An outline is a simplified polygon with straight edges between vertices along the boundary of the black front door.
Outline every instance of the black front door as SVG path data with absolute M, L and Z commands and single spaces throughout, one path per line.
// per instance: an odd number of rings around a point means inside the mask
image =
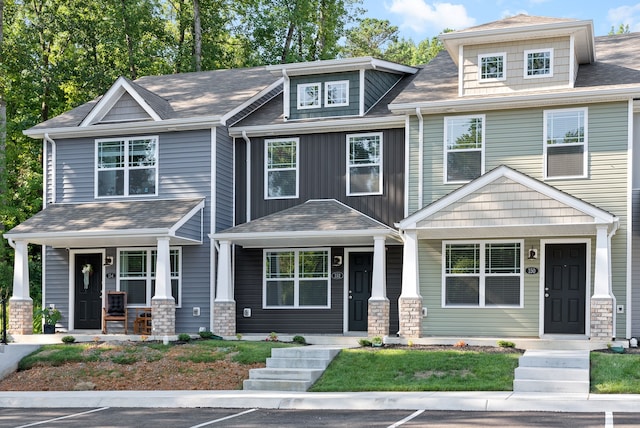
M 586 274 L 586 244 L 551 244 L 546 246 L 545 257 L 544 322 L 544 332 L 548 334 L 585 334 Z
M 102 293 L 102 254 L 75 254 L 75 267 L 73 272 L 75 292 L 75 312 L 74 319 L 75 329 L 101 329 Z M 86 276 L 82 270 L 88 271 Z M 91 269 L 86 269 L 89 265 Z
M 371 296 L 372 281 L 373 253 L 364 253 L 352 252 L 349 256 L 349 331 L 367 331 L 368 325 L 368 300 Z

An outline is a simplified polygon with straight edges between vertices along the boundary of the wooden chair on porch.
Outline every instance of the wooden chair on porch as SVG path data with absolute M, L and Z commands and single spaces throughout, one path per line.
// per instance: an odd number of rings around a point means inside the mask
M 150 335 L 152 332 L 152 315 L 151 308 L 147 307 L 140 308 L 135 308 L 135 317 L 133 322 L 134 334 L 146 335 Z
M 123 322 L 125 334 L 128 334 L 127 329 L 127 299 L 126 292 L 121 292 L 111 291 L 107 293 L 106 306 L 103 310 L 102 327 L 103 325 L 102 333 L 107 334 L 107 323 L 111 321 Z

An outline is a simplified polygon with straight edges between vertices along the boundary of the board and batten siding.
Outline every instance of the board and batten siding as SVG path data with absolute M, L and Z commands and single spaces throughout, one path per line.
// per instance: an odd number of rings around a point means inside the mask
M 612 289 L 618 305 L 626 302 L 627 284 L 626 277 L 627 267 L 626 256 L 630 249 L 627 242 L 627 213 L 628 169 L 627 158 L 628 132 L 628 102 L 565 106 L 561 108 L 588 107 L 588 177 L 583 179 L 544 179 L 543 136 L 543 114 L 545 109 L 537 108 L 477 113 L 485 115 L 485 173 L 501 165 L 506 165 L 613 214 L 618 216 L 620 227 L 612 239 L 611 261 L 612 271 Z M 460 185 L 443 184 L 444 140 L 444 115 L 424 116 L 424 141 L 423 170 L 424 174 L 423 207 L 458 189 Z M 418 206 L 417 184 L 415 176 L 418 166 L 417 160 L 410 160 L 411 175 L 409 201 L 410 212 Z M 626 316 L 616 316 L 616 333 L 619 338 L 626 334 Z M 417 152 L 417 120 L 411 119 L 411 153 Z
M 355 116 L 359 114 L 360 84 L 359 73 L 356 71 L 352 72 L 337 73 L 306 76 L 292 76 L 290 79 L 290 111 L 289 120 L 314 118 L 325 117 L 348 116 Z M 329 82 L 342 81 L 349 80 L 349 106 L 326 107 L 324 103 L 325 95 L 325 83 Z M 320 83 L 320 106 L 316 108 L 298 109 L 298 84 Z
M 388 129 L 380 131 L 372 130 L 367 132 L 312 134 L 295 136 L 269 137 L 268 139 L 290 138 L 294 137 L 299 138 L 299 198 L 281 199 L 265 199 L 264 174 L 265 165 L 264 154 L 264 138 L 251 138 L 251 218 L 256 219 L 303 203 L 310 199 L 335 199 L 392 227 L 394 223 L 400 221 L 404 216 L 404 129 Z M 383 191 L 382 195 L 347 196 L 346 191 L 347 134 L 378 133 L 383 134 Z M 245 197 L 247 188 L 238 187 L 244 182 L 246 171 L 246 160 L 242 149 L 236 149 L 236 176 L 239 180 L 236 184 L 237 199 Z M 236 215 L 237 221 L 246 217 L 240 210 L 245 207 L 243 201 L 238 201 Z M 236 138 L 236 144 L 241 142 Z
M 570 80 L 570 37 L 558 37 L 548 39 L 498 43 L 464 46 L 464 53 L 463 80 L 464 96 L 480 95 L 558 88 L 568 88 Z M 543 50 L 553 48 L 553 75 L 549 77 L 540 77 L 524 78 L 525 50 Z M 506 61 L 505 68 L 506 80 L 479 81 L 479 55 L 506 53 Z

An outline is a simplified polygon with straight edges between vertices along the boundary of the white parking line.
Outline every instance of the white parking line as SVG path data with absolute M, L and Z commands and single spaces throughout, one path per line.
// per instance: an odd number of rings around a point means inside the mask
M 250 409 L 243 412 L 232 415 L 214 420 L 202 423 L 198 425 L 193 426 L 190 428 L 198 428 L 213 424 L 230 419 L 244 415 L 255 411 L 259 409 Z
M 391 425 L 387 428 L 395 428 L 400 426 L 413 419 L 426 411 L 423 409 L 424 410 L 419 410 L 392 425 Z
M 62 420 L 79 416 L 96 412 L 108 409 L 110 407 L 102 407 L 104 408 L 100 408 L 87 411 L 79 413 L 72 414 L 65 416 L 34 423 L 29 424 L 20 426 L 15 428 L 23 428 L 35 426 L 45 424 L 56 421 Z
M 614 427 L 613 418 L 613 413 L 611 412 L 605 412 L 605 428 L 612 428 Z

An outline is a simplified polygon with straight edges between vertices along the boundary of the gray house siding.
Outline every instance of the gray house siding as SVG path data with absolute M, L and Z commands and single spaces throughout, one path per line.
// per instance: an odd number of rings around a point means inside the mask
M 64 315 L 60 322 L 67 327 L 68 323 L 69 303 L 69 252 L 65 249 L 46 247 L 44 264 L 43 280 L 47 282 L 47 287 L 44 291 L 42 305 L 46 307 L 52 304 Z
M 341 116 L 359 115 L 359 101 L 360 85 L 359 74 L 356 70 L 355 72 L 350 72 L 297 77 L 291 77 L 290 82 L 290 114 L 289 119 L 300 119 Z M 349 80 L 349 105 L 337 107 L 325 107 L 324 102 L 325 90 L 324 86 L 325 82 L 341 81 L 344 80 Z M 305 84 L 308 83 L 321 83 L 321 92 L 320 107 L 308 109 L 297 109 L 298 101 L 297 92 L 298 84 Z
M 378 102 L 382 97 L 386 93 L 402 78 L 402 75 L 383 72 L 375 70 L 365 70 L 365 76 L 364 111 L 366 112 Z
M 184 238 L 191 239 L 195 241 L 201 241 L 205 240 L 204 231 L 204 225 L 202 219 L 203 217 L 202 212 L 198 212 L 181 227 L 176 231 L 176 235 Z
M 215 230 L 211 232 L 223 230 L 233 226 L 233 206 L 234 202 L 233 187 L 233 141 L 225 128 L 216 128 L 216 172 L 215 176 L 216 190 L 216 205 Z
M 381 131 L 372 130 L 371 133 L 382 132 L 383 136 L 383 195 L 347 196 L 346 181 L 346 136 L 351 133 L 346 132 L 308 135 L 300 135 L 299 180 L 299 197 L 291 199 L 265 199 L 264 182 L 264 138 L 251 138 L 251 218 L 255 219 L 305 202 L 310 199 L 321 199 L 334 198 L 390 226 L 404 217 L 404 129 L 389 129 Z M 244 218 L 242 199 L 246 193 L 243 178 L 246 173 L 246 162 L 241 150 L 237 150 L 236 165 L 236 193 L 237 197 L 236 214 L 237 223 Z M 245 145 L 241 142 L 238 147 Z
M 130 121 L 136 119 L 141 120 L 150 119 L 149 115 L 129 93 L 125 92 L 107 114 L 102 118 L 101 122 L 115 122 Z
M 640 189 L 633 189 L 633 208 L 632 216 L 633 222 L 632 226 L 633 230 L 632 243 L 632 291 L 632 316 L 631 337 L 640 337 Z

